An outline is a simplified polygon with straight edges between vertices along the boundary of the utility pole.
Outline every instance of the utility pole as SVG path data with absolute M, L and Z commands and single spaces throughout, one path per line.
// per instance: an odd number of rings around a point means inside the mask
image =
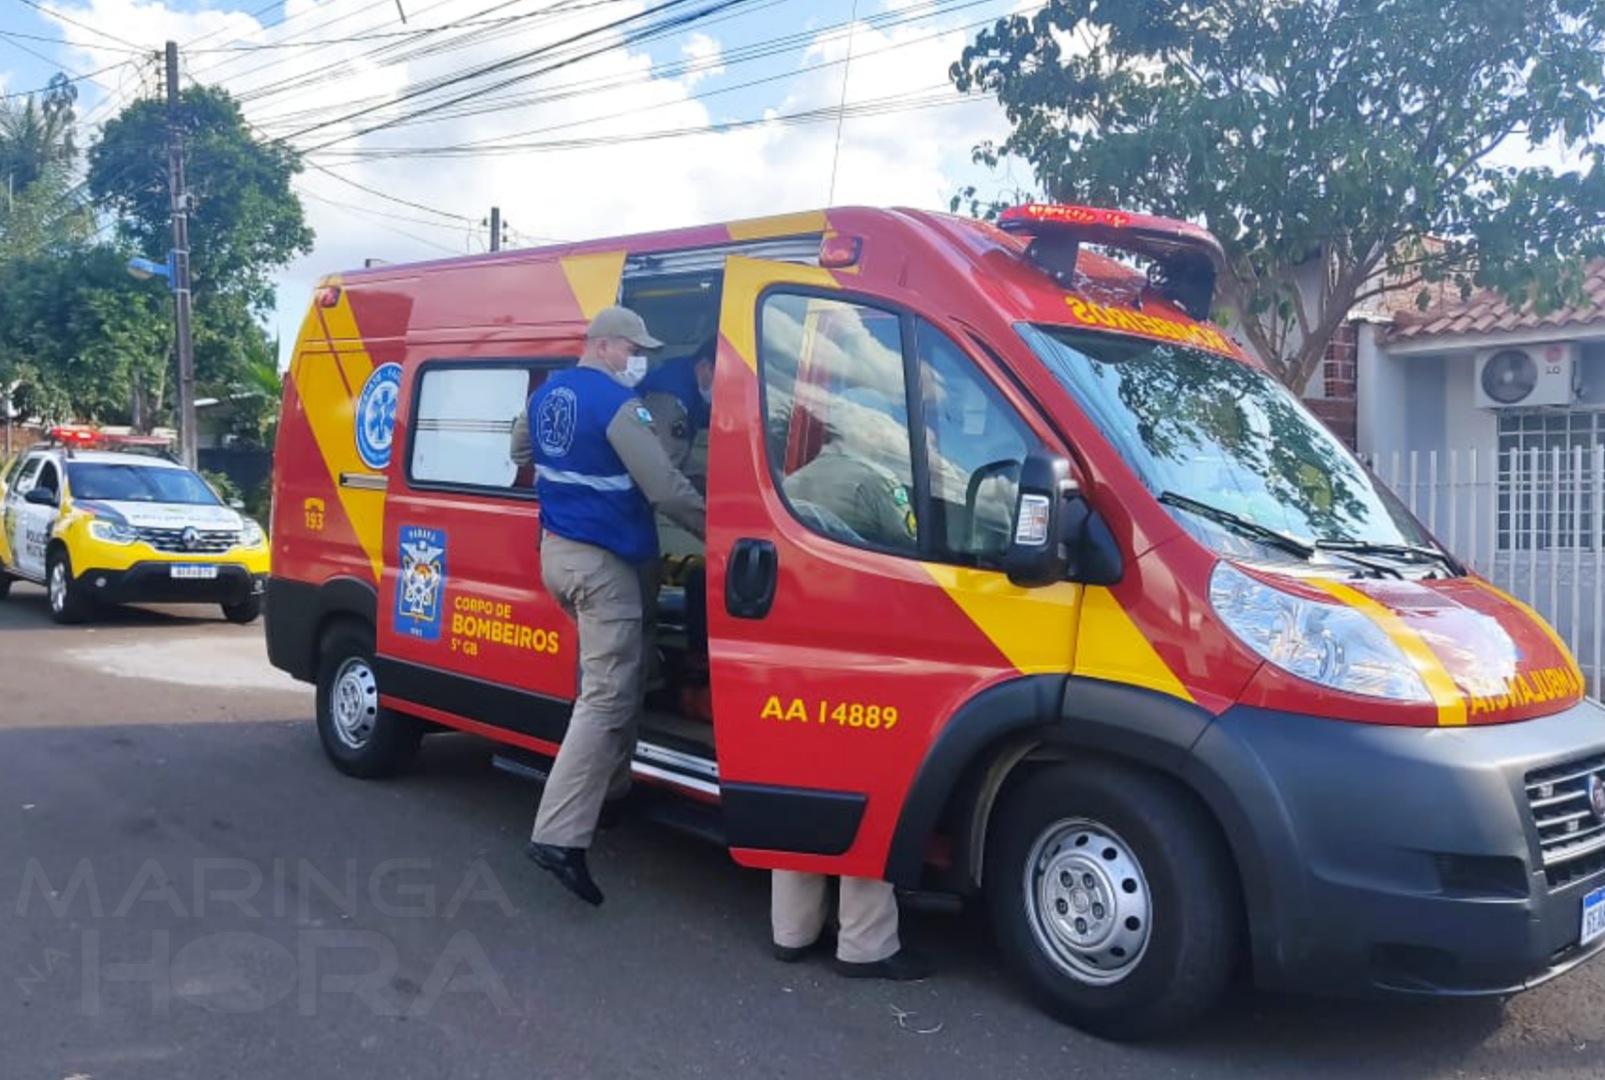
M 172 286 L 175 308 L 175 335 L 178 370 L 180 457 L 191 470 L 197 466 L 197 439 L 194 382 L 194 360 L 191 324 L 190 256 L 188 232 L 188 195 L 185 182 L 181 125 L 178 44 L 168 40 L 165 47 L 169 171 L 172 235 Z
M 489 242 L 489 250 L 494 253 L 501 249 L 501 234 L 502 228 L 500 207 L 494 206 L 490 209 L 489 226 L 490 237 Z

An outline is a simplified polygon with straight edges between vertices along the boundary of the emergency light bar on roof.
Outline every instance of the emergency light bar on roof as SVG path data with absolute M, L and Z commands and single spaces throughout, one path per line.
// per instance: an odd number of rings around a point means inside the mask
M 172 440 L 163 436 L 107 433 L 96 427 L 87 425 L 58 425 L 47 430 L 46 435 L 47 445 L 61 446 L 70 449 L 110 449 L 152 453 L 165 455 L 171 450 Z
M 1001 212 L 997 224 L 1003 231 L 1031 237 L 1026 256 L 1062 285 L 1071 286 L 1080 244 L 1087 243 L 1127 251 L 1150 261 L 1149 276 L 1151 286 L 1199 321 L 1209 318 L 1217 273 L 1226 261 L 1220 243 L 1206 230 L 1188 222 L 1110 209 L 1060 204 L 1034 203 L 1011 207 Z

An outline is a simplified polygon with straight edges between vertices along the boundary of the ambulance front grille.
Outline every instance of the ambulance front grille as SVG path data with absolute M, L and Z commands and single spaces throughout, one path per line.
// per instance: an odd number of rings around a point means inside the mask
M 186 542 L 185 529 L 155 528 L 140 528 L 139 533 L 141 539 L 159 551 L 184 554 L 213 554 L 225 552 L 238 544 L 240 535 L 237 530 L 194 530 L 193 542 Z
M 1596 816 L 1590 797 L 1591 778 L 1598 776 L 1605 780 L 1605 754 L 1597 754 L 1532 771 L 1526 776 L 1525 791 L 1530 811 L 1539 838 L 1546 876 L 1552 888 L 1562 887 L 1605 867 L 1605 822 Z

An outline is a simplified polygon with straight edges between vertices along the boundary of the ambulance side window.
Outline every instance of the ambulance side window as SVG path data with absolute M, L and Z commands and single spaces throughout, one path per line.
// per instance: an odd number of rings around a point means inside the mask
M 1011 537 L 1020 469 L 1029 449 L 1038 443 L 1033 434 L 989 380 L 954 342 L 924 320 L 917 320 L 915 334 L 933 513 L 932 552 L 936 558 L 968 564 L 997 565 Z
M 895 312 L 838 299 L 774 292 L 762 304 L 759 353 L 763 383 L 767 452 L 776 482 L 793 515 L 807 527 L 840 542 L 900 554 L 918 554 L 919 540 L 904 369 L 902 317 Z
M 533 498 L 531 469 L 512 460 L 511 436 L 529 398 L 551 372 L 574 363 L 570 359 L 532 361 L 427 361 L 420 369 L 415 386 L 407 476 L 413 487 L 451 489 Z

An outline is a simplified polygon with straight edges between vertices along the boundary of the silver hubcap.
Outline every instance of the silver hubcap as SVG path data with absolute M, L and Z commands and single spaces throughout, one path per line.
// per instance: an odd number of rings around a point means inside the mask
M 58 561 L 52 565 L 49 577 L 48 588 L 48 597 L 50 605 L 53 611 L 59 612 L 65 608 L 67 589 L 67 579 L 65 565 Z
M 371 737 L 378 712 L 378 694 L 376 680 L 367 661 L 358 657 L 352 657 L 343 662 L 336 675 L 332 686 L 330 707 L 336 733 L 342 743 L 352 749 L 362 749 Z
M 1141 960 L 1150 941 L 1152 918 L 1151 894 L 1143 870 L 1129 847 L 1113 830 L 1091 820 L 1075 819 L 1052 824 L 1034 842 L 1025 866 L 1024 894 L 1029 923 L 1039 946 L 1056 965 L 1078 981 L 1095 985 L 1111 985 L 1126 977 Z

